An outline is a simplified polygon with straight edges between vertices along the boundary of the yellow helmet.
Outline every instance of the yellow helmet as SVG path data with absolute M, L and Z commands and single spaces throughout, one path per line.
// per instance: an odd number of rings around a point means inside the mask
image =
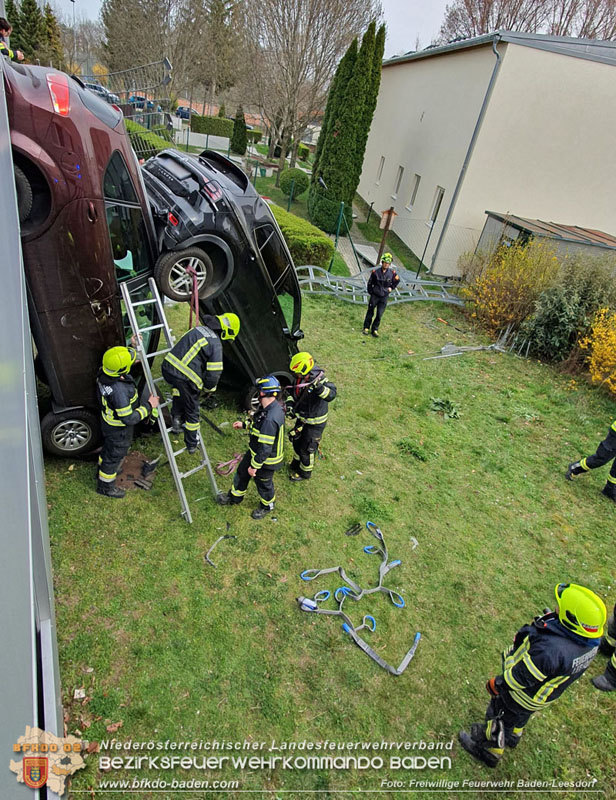
M 392 253 L 386 252 L 382 255 L 381 260 L 381 262 L 390 263 L 392 263 L 393 259 Z
M 231 312 L 226 312 L 216 317 L 219 321 L 221 326 L 221 333 L 220 338 L 223 340 L 234 340 L 238 334 L 240 329 L 240 320 L 238 316 Z
M 583 637 L 590 638 L 600 638 L 603 634 L 603 628 L 607 615 L 604 603 L 594 592 L 580 585 L 567 583 L 560 583 L 555 586 L 555 594 L 559 607 L 559 619 L 562 625 L 573 632 Z
M 297 373 L 303 376 L 307 375 L 311 371 L 314 366 L 314 359 L 309 352 L 299 352 L 293 356 L 290 362 L 290 368 L 292 372 Z
M 102 364 L 104 373 L 113 377 L 128 373 L 135 361 L 137 354 L 135 349 L 131 347 L 117 346 L 107 350 L 104 354 Z

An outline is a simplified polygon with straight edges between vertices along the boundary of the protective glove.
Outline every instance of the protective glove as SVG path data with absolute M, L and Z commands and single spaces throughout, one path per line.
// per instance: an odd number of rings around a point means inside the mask
M 503 681 L 502 676 L 497 676 L 489 679 L 486 683 L 486 689 L 492 697 L 496 697 L 499 695 L 501 686 Z

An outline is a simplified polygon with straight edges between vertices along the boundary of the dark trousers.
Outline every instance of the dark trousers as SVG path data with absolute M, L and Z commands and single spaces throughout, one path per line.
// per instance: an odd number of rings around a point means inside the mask
M 596 453 L 581 460 L 581 466 L 585 469 L 594 469 L 603 466 L 613 459 L 614 459 L 610 470 L 608 482 L 616 484 L 616 432 L 610 429 L 607 437 L 598 445 Z
M 103 437 L 103 445 L 99 458 L 98 479 L 105 483 L 114 483 L 123 460 L 128 453 L 133 437 L 134 426 L 114 427 L 102 421 L 101 426 Z
M 172 417 L 179 417 L 184 424 L 184 440 L 187 447 L 197 447 L 200 427 L 200 391 L 196 385 L 190 381 L 180 378 L 175 374 L 167 370 L 164 361 L 161 370 L 164 379 L 172 388 L 172 404 L 171 411 Z
M 324 431 L 325 425 L 311 425 L 297 421 L 292 433 L 291 439 L 296 456 L 291 463 L 291 468 L 296 470 L 306 479 L 311 477 L 314 466 L 316 454 Z
M 383 297 L 381 298 L 370 295 L 367 312 L 363 324 L 364 329 L 371 329 L 373 331 L 377 331 L 380 325 L 380 322 L 388 301 L 388 296 Z M 376 315 L 372 323 L 372 319 L 376 309 Z
M 251 462 L 251 455 L 248 450 L 239 464 L 235 475 L 232 488 L 230 492 L 231 504 L 238 504 L 242 502 L 251 478 L 248 472 Z M 268 506 L 275 501 L 275 492 L 273 479 L 276 470 L 269 467 L 264 466 L 257 470 L 254 480 L 262 505 Z
M 506 737 L 515 731 L 516 735 L 520 735 L 522 730 L 530 718 L 533 712 L 527 710 L 522 707 L 511 698 L 505 689 L 496 697 L 492 698 L 485 715 L 485 720 L 500 719 L 503 723 Z

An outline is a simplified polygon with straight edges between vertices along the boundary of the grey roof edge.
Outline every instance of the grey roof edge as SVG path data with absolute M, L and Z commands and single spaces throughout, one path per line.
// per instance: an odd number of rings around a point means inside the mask
M 616 42 L 609 40 L 597 40 L 510 31 L 502 31 L 498 30 L 491 33 L 460 40 L 391 58 L 383 61 L 383 68 L 399 64 L 490 44 L 495 41 L 500 41 L 530 47 L 568 56 L 609 64 L 616 65 Z
M 494 218 L 510 226 L 519 230 L 529 230 L 529 228 L 522 223 L 541 223 L 558 227 L 562 227 L 560 223 L 547 222 L 543 220 L 519 217 L 517 215 L 485 210 L 485 214 Z M 586 244 L 590 246 L 597 247 L 611 251 L 616 250 L 616 245 L 610 245 L 606 243 L 590 240 L 583 241 L 581 238 L 575 238 L 560 234 L 552 235 L 548 232 L 532 231 L 533 236 L 548 238 L 575 244 Z M 596 231 L 605 235 L 612 236 L 604 231 L 600 231 L 597 229 L 585 228 L 578 226 L 567 226 L 577 228 L 581 231 Z

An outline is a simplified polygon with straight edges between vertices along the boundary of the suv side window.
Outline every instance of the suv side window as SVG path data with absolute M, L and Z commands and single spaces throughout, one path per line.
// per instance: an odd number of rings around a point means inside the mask
M 300 296 L 292 265 L 289 259 L 284 245 L 276 229 L 270 224 L 266 224 L 255 229 L 256 242 L 274 287 L 275 293 L 283 313 L 287 329 L 293 332 L 299 325 L 300 307 Z
M 151 256 L 148 245 L 148 237 L 142 210 L 128 170 L 122 156 L 119 151 L 114 151 L 105 172 L 103 185 L 107 223 L 110 237 L 117 281 L 121 282 L 142 273 L 152 271 Z

